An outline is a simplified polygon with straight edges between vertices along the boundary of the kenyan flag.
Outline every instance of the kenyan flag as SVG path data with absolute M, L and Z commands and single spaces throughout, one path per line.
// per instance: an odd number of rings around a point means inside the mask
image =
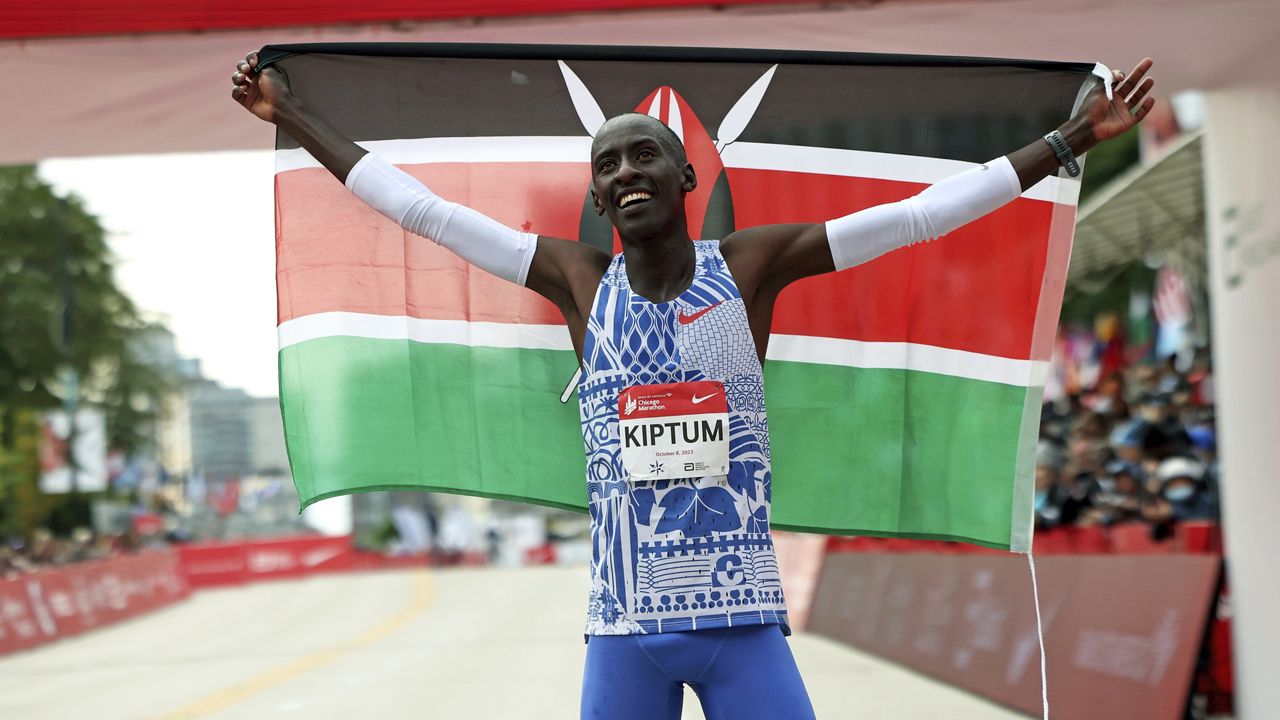
M 386 44 L 268 46 L 260 57 L 284 70 L 302 101 L 350 137 L 422 180 L 442 197 L 461 202 L 513 227 L 618 250 L 611 228 L 591 211 L 588 189 L 590 136 L 606 117 L 633 109 L 659 117 L 682 136 L 701 184 L 687 200 L 691 235 L 719 239 L 734 229 L 776 222 L 818 222 L 915 194 L 931 183 L 1025 145 L 1067 119 L 1092 82 L 1093 65 L 957 58 L 702 49 Z M 776 312 L 765 375 L 774 453 L 774 526 L 811 531 L 955 539 L 1020 551 L 1030 547 L 1033 465 L 1043 383 L 1058 317 L 1073 230 L 1078 181 L 1054 176 L 997 212 L 934 242 L 892 253 L 858 268 L 797 283 L 782 294 Z M 282 406 L 293 473 L 304 504 L 343 493 L 397 489 L 443 490 L 582 509 L 586 501 L 581 433 L 573 385 L 577 363 L 561 318 L 550 302 L 476 269 L 364 207 L 283 132 L 277 138 L 277 272 Z

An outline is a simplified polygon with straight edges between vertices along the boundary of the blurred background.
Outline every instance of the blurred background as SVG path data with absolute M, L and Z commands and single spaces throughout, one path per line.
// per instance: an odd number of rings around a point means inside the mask
M 248 8 L 222 0 L 195 4 L 16 0 L 0 8 L 0 62 L 7 90 L 0 114 L 0 717 L 18 717 L 575 717 L 583 651 L 580 638 L 589 556 L 586 515 L 496 501 L 425 493 L 379 493 L 322 501 L 300 514 L 285 450 L 277 395 L 271 129 L 228 99 L 235 60 L 266 43 L 372 41 L 520 42 L 749 47 L 1101 61 L 1126 72 L 1145 54 L 1156 58 L 1156 108 L 1137 132 L 1090 152 L 1036 460 L 1036 544 L 1053 716 L 1098 718 L 1271 717 L 1280 701 L 1273 656 L 1280 639 L 1275 445 L 1279 437 L 1280 196 L 1263 171 L 1280 161 L 1279 5 L 1272 0 L 1136 0 L 1116 5 L 1083 0 L 905 0 L 810 2 L 648 0 L 310 3 Z M 1033 609 L 1024 560 L 967 545 L 778 534 L 796 636 L 791 642 L 822 718 L 1023 717 L 1041 712 Z M 685 717 L 702 717 L 689 693 Z

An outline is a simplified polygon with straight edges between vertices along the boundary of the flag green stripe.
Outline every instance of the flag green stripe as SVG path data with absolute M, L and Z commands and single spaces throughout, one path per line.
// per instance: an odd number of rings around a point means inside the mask
M 331 337 L 306 342 L 280 350 L 281 394 L 286 438 L 295 480 L 304 506 L 323 498 L 355 491 L 402 489 L 459 490 L 484 496 L 537 499 L 548 504 L 582 509 L 585 505 L 582 444 L 576 403 L 560 404 L 558 397 L 577 365 L 572 351 L 489 348 L 395 340 Z
M 293 472 L 304 505 L 329 496 L 370 490 L 429 489 L 524 500 L 579 509 L 585 507 L 584 465 L 576 402 L 557 401 L 576 364 L 571 351 L 477 347 L 331 336 L 293 345 L 280 350 L 282 405 Z M 771 360 L 766 370 L 775 479 L 774 526 L 805 530 L 966 540 L 1003 549 L 1009 546 L 1014 471 L 1027 388 L 901 369 L 865 369 Z M 830 468 L 859 467 L 856 477 L 840 477 Z
M 802 363 L 769 362 L 765 372 L 774 469 L 774 517 L 777 525 L 797 529 L 858 534 L 885 534 L 934 539 L 963 539 L 1007 549 L 1009 545 L 1014 472 L 1026 388 L 903 369 L 864 369 Z M 837 468 L 857 468 L 852 477 L 831 472 Z

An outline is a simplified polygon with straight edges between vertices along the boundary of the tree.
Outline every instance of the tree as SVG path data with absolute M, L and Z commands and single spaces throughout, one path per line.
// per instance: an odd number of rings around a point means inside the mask
M 138 358 L 136 340 L 151 327 L 116 283 L 105 230 L 74 196 L 60 197 L 30 166 L 0 168 L 0 525 L 24 532 L 38 519 L 13 510 L 14 503 L 32 503 L 32 488 L 38 479 L 38 465 L 26 459 L 36 448 L 31 435 L 38 432 L 37 412 L 60 407 L 70 392 L 76 394 L 76 403 L 99 407 L 106 415 L 110 447 L 130 453 L 146 443 L 160 397 L 175 385 L 163 369 L 148 366 Z M 57 512 L 55 501 L 36 516 Z M 74 369 L 79 387 L 65 382 Z M 72 504 L 83 505 L 80 499 L 68 499 Z

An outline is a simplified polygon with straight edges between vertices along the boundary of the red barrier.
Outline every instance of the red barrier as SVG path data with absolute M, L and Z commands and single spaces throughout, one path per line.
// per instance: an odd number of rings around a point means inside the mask
M 1201 555 L 1223 556 L 1222 528 L 1218 523 L 1195 521 L 1175 524 L 1171 537 L 1155 540 L 1151 526 L 1139 523 L 1110 526 L 1064 527 L 1037 531 L 1034 538 L 1034 552 L 1037 556 L 1074 555 L 1106 556 L 1111 555 Z M 1232 707 L 1233 669 L 1229 610 L 1214 614 L 1207 639 L 1202 665 L 1195 680 L 1197 691 L 1207 696 L 1210 712 L 1229 713 Z M 1008 556 L 1003 552 L 962 543 L 866 537 L 830 537 L 827 544 L 828 553 L 924 553 L 954 555 L 987 555 Z M 1220 608 L 1230 608 L 1225 592 L 1219 601 Z
M 821 535 L 781 531 L 773 531 L 775 553 L 780 567 L 782 584 L 791 628 L 801 632 L 806 629 L 814 596 L 824 561 L 826 538 Z
M 122 620 L 163 606 L 188 596 L 191 590 L 179 568 L 177 553 L 165 549 L 42 571 L 10 580 L 0 580 L 0 655 L 37 646 Z
M 1169 553 L 1221 555 L 1223 546 L 1220 524 L 1207 522 L 1184 522 L 1175 526 L 1173 537 L 1155 541 L 1151 526 L 1139 523 L 1108 526 L 1064 527 L 1036 531 L 1032 550 L 1037 556 L 1060 554 L 1165 554 Z M 945 554 L 1003 554 L 1005 552 L 965 543 L 897 538 L 834 536 L 828 539 L 827 552 L 887 552 L 891 553 L 922 552 Z
M 861 554 L 847 553 L 828 556 L 813 606 L 810 629 L 1037 716 L 1040 710 L 1040 683 L 1034 607 L 1026 559 L 1015 555 Z M 1047 656 L 1049 701 L 1054 718 L 1174 720 L 1181 718 L 1218 576 L 1220 559 L 1207 555 L 1085 556 L 1046 556 L 1037 560 Z
M 331 537 L 319 536 L 294 536 L 290 537 L 230 542 L 209 542 L 184 545 L 178 548 L 181 565 L 192 588 L 241 584 L 255 580 L 300 577 L 314 572 L 349 570 L 353 568 L 355 553 L 350 536 Z

